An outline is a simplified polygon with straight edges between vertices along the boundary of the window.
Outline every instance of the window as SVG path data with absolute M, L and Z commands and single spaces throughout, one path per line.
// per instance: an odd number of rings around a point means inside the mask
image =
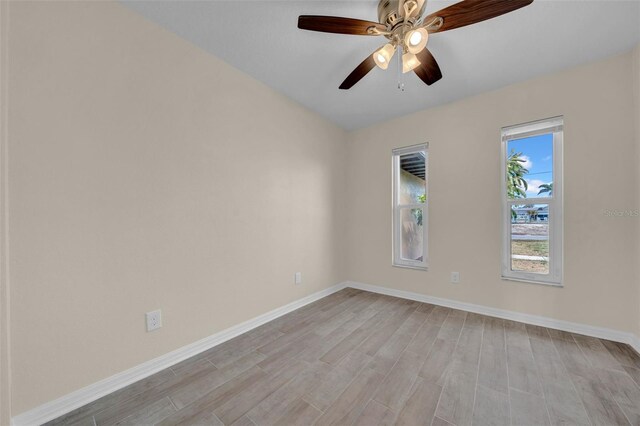
M 427 144 L 393 149 L 393 265 L 419 269 L 426 269 L 428 264 L 427 259 L 427 233 L 428 211 L 427 170 Z
M 562 285 L 562 163 L 563 121 L 562 116 L 541 121 L 508 127 L 502 129 L 502 203 L 503 216 L 502 278 L 519 280 L 556 285 Z

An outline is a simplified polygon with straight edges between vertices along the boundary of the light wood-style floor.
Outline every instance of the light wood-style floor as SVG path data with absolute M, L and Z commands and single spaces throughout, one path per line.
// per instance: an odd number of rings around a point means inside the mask
M 640 425 L 640 357 L 627 345 L 569 333 L 351 289 L 346 289 L 262 326 L 184 362 L 105 397 L 56 420 L 52 424 L 89 425 L 131 424 L 288 425 L 369 425 L 388 424 L 415 425 L 545 425 L 549 424 Z

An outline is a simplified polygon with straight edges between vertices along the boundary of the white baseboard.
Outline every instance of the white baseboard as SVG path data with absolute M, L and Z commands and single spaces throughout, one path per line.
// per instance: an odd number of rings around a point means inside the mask
M 640 337 L 636 335 L 633 335 L 631 342 L 628 344 L 634 348 L 636 352 L 640 354 Z
M 310 295 L 200 340 L 105 379 L 13 417 L 11 421 L 13 426 L 39 425 L 66 414 L 80 407 L 118 390 L 191 357 L 288 313 L 345 288 L 346 284 L 342 283 Z
M 595 337 L 628 344 L 640 354 L 640 337 L 628 332 L 576 323 L 540 316 L 511 311 L 447 299 L 434 297 L 412 292 L 404 291 L 357 282 L 347 281 L 344 286 L 367 291 L 437 305 L 519 322 Z

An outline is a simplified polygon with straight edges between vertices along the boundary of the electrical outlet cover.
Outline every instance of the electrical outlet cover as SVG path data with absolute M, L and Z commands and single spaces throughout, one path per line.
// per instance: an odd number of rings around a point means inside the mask
M 147 332 L 152 331 L 162 327 L 162 323 L 161 310 L 154 310 L 156 311 L 147 312 L 146 314 L 146 318 Z

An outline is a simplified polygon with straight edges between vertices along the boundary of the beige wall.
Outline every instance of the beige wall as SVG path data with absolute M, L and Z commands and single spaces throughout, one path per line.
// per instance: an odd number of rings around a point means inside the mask
M 10 218 L 11 236 L 13 416 L 29 409 L 297 299 L 343 281 L 344 187 L 344 132 L 309 111 L 194 46 L 113 2 L 12 2 L 10 38 Z M 163 311 L 164 328 L 149 334 L 144 331 L 144 312 L 159 308 Z M 302 271 L 303 285 L 293 286 L 294 272 Z
M 9 336 L 9 290 L 7 276 L 7 261 L 6 250 L 8 246 L 7 241 L 6 214 L 6 185 L 7 157 L 6 153 L 7 141 L 7 68 L 8 18 L 7 2 L 0 2 L 0 425 L 9 425 L 11 416 L 10 407 L 10 389 Z
M 634 331 L 638 300 L 628 295 L 637 294 L 638 218 L 607 218 L 602 211 L 606 209 L 636 209 L 638 205 L 632 85 L 632 55 L 626 54 L 600 62 L 536 79 L 440 107 L 413 114 L 350 134 L 348 182 L 350 186 L 349 195 L 348 277 L 352 280 L 471 303 L 627 331 Z M 565 122 L 565 227 L 565 287 L 559 288 L 500 280 L 501 225 L 500 170 L 500 127 L 564 114 Z M 429 142 L 429 238 L 430 268 L 428 272 L 391 267 L 391 184 L 390 157 L 392 148 Z M 449 284 L 451 270 L 461 272 L 461 284 Z M 469 209 L 476 213 L 476 220 L 468 218 Z
M 633 65 L 632 72 L 633 72 L 634 111 L 636 134 L 636 141 L 637 165 L 636 169 L 638 186 L 637 185 L 638 196 L 640 199 L 640 44 L 632 51 Z M 636 260 L 636 264 L 638 269 L 636 277 L 637 289 L 637 306 L 636 335 L 640 337 L 640 249 Z M 640 227 L 639 225 L 637 239 L 640 243 Z

